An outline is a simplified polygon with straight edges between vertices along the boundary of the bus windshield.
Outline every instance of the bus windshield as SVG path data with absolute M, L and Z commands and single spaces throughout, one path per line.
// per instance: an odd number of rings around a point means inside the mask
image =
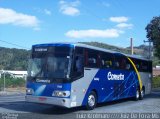
M 32 58 L 30 60 L 28 70 L 28 77 L 29 77 L 33 80 L 37 80 L 37 78 L 39 79 L 46 80 L 50 80 L 50 82 L 54 82 L 58 80 L 64 80 L 68 78 L 69 78 L 70 68 L 70 53 L 66 51 L 60 52 L 60 50 L 58 51 L 53 50 L 55 51 L 53 52 L 40 52 L 32 53 Z

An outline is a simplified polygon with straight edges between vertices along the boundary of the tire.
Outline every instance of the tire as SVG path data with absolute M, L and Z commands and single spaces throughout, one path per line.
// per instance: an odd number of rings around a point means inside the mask
M 144 88 L 143 88 L 140 93 L 140 98 L 138 99 L 143 100 L 145 93 L 145 92 Z
M 95 92 L 94 91 L 90 91 L 92 92 L 88 95 L 86 107 L 87 110 L 92 110 L 96 107 L 97 103 L 97 96 Z
M 140 92 L 138 88 L 136 91 L 135 101 L 136 100 L 137 102 L 140 98 Z

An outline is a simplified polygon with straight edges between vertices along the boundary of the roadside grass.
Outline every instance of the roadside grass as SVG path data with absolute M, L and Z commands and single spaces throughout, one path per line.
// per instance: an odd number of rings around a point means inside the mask
M 153 88 L 157 88 L 160 87 L 160 76 L 156 76 L 158 77 L 153 77 L 152 82 L 152 86 Z
M 25 80 L 22 78 L 8 78 L 8 76 L 5 80 L 5 88 L 14 88 L 21 87 L 25 87 Z M 3 90 L 4 84 L 4 79 L 2 78 L 0 78 L 0 91 Z

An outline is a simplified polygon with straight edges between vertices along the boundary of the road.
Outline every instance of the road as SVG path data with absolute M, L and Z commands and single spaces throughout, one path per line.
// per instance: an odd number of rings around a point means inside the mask
M 30 103 L 25 102 L 25 100 L 24 95 L 20 95 L 4 96 L 0 96 L 0 118 L 5 118 L 3 117 L 8 116 L 12 117 L 13 116 L 19 119 L 29 119 L 27 118 L 34 119 L 58 119 L 67 119 L 78 118 L 76 119 L 82 118 L 86 118 L 86 114 L 114 113 L 159 113 L 159 117 L 160 115 L 160 89 L 158 89 L 153 91 L 152 92 L 152 93 L 144 98 L 144 100 L 135 101 L 132 99 L 127 99 L 119 101 L 104 103 L 106 104 L 99 104 L 97 108 L 93 110 L 89 111 L 87 111 L 83 108 L 81 107 L 69 109 L 57 107 L 55 106 L 38 104 Z

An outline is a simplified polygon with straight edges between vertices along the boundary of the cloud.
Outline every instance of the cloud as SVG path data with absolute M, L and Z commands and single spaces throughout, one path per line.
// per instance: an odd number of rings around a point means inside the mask
M 60 12 L 63 14 L 71 16 L 76 16 L 80 14 L 80 12 L 78 8 L 76 7 L 78 7 L 80 3 L 79 0 L 77 0 L 74 2 L 67 2 L 63 0 L 60 0 L 59 4 L 60 6 Z
M 47 15 L 51 15 L 52 13 L 50 10 L 46 9 L 44 9 L 44 13 Z
M 133 24 L 124 23 L 120 23 L 115 26 L 118 28 L 125 28 L 132 29 L 133 28 Z
M 110 17 L 109 20 L 113 22 L 119 23 L 126 22 L 128 21 L 128 17 L 120 16 L 122 17 Z
M 106 2 L 102 2 L 102 5 L 106 7 L 110 7 L 112 5 Z
M 125 32 L 115 29 L 108 29 L 102 30 L 94 29 L 90 29 L 88 30 L 72 30 L 68 31 L 65 35 L 68 37 L 73 38 L 115 38 L 119 37 L 120 34 Z
M 1 8 L 0 9 L 0 24 L 9 24 L 25 27 L 32 27 L 34 29 L 39 29 L 39 20 L 34 16 L 29 15 L 21 13 L 17 13 L 17 12 L 11 9 Z
M 68 7 L 66 8 L 61 12 L 66 15 L 73 16 L 79 15 L 79 10 L 73 7 Z
M 49 9 L 43 9 L 36 7 L 32 8 L 38 13 L 42 14 L 49 15 L 49 16 L 53 14 L 52 13 Z

